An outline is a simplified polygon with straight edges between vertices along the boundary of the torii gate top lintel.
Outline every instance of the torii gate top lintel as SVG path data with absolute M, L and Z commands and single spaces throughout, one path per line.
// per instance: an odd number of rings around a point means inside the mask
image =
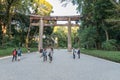
M 62 21 L 68 21 L 69 18 L 71 21 L 75 21 L 80 20 L 81 16 L 79 15 L 67 16 L 46 16 L 34 15 L 30 15 L 30 19 L 34 19 L 37 20 L 41 18 L 44 20 L 49 20 L 53 21 L 51 20 Z

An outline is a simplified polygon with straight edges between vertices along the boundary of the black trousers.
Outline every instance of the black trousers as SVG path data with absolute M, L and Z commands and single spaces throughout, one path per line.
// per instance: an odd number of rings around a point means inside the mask
M 52 56 L 49 56 L 49 60 L 52 61 Z
M 75 53 L 73 53 L 73 59 L 75 59 Z
M 80 54 L 78 54 L 78 58 L 80 59 Z
M 13 54 L 12 60 L 13 62 L 15 58 L 15 62 L 17 59 L 17 55 L 14 56 Z

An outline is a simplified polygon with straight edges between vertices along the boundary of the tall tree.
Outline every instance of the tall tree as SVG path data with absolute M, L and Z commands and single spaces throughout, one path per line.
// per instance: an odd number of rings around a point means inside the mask
M 52 13 L 52 8 L 53 8 L 51 4 L 45 0 L 33 0 L 33 5 L 35 6 L 31 7 L 33 11 L 33 14 L 36 14 L 42 16 L 46 16 L 50 15 L 51 11 Z M 28 35 L 27 33 L 26 42 L 26 48 L 28 46 L 29 40 L 30 39 L 28 39 L 31 34 L 30 29 L 31 29 L 29 25 Z M 38 33 L 38 28 L 36 28 L 35 31 L 36 32 Z M 44 31 L 45 30 L 46 30 L 48 29 L 45 29 L 49 27 L 45 27 Z M 52 29 L 53 28 L 49 28 L 50 30 L 51 32 Z M 49 35 L 49 32 L 48 33 Z
M 23 18 L 18 15 L 19 14 L 25 15 L 30 13 L 31 0 L 30 1 L 28 0 L 0 0 L 0 11 L 2 14 L 3 15 L 0 14 L 0 18 L 3 26 L 3 23 L 6 28 L 7 26 L 6 30 L 7 28 L 7 35 L 9 36 L 9 40 L 13 34 L 12 32 L 14 32 L 14 29 L 11 29 L 14 27 L 11 27 L 11 23 L 13 19 L 16 21 L 21 23 L 22 24 L 23 22 L 24 24 L 23 20 L 22 23 L 21 22 L 22 19 Z M 17 17 L 18 18 L 15 17 L 16 15 Z M 27 21 L 28 23 L 28 20 Z
M 34 12 L 34 13 L 39 15 L 44 16 L 49 15 L 52 11 L 53 6 L 52 8 L 52 6 L 48 1 L 44 0 L 35 0 L 33 1 L 34 3 L 34 8 L 33 6 Z
M 2 46 L 2 30 L 1 19 L 0 22 L 0 46 Z

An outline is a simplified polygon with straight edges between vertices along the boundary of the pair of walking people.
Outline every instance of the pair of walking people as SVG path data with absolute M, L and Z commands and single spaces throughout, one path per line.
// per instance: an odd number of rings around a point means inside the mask
M 17 61 L 17 59 L 18 59 L 18 61 L 20 61 L 20 59 L 22 52 L 20 48 L 18 48 L 18 50 L 15 49 L 12 52 L 13 57 L 12 57 L 12 63 L 14 60 Z M 18 58 L 17 58 L 18 57 Z
M 76 57 L 75 53 L 76 54 L 77 52 L 78 57 L 79 60 L 80 58 L 80 50 L 79 48 L 76 52 L 76 50 L 77 49 L 73 48 L 73 59 L 77 58 Z
M 47 55 L 49 57 L 49 62 L 51 63 L 53 59 L 53 48 L 48 49 L 48 52 L 45 47 L 42 51 L 42 48 L 40 51 L 42 54 L 43 60 L 44 62 L 47 61 Z M 47 54 L 47 53 L 48 53 L 49 54 Z

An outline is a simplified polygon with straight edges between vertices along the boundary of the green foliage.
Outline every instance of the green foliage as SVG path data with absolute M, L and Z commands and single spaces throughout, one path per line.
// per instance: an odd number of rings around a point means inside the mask
M 80 45 L 77 43 L 73 44 L 74 49 L 75 48 L 78 48 Z
M 75 5 L 77 5 L 77 10 L 83 15 L 81 19 L 81 25 L 82 23 L 80 30 L 81 28 L 80 32 L 79 30 L 80 40 L 82 47 L 92 48 L 95 47 L 97 49 L 101 49 L 102 45 L 102 43 L 106 40 L 113 39 L 117 40 L 117 44 L 119 44 L 119 37 L 117 38 L 114 36 L 119 36 L 119 33 L 120 29 L 119 31 L 120 26 L 119 28 L 120 22 L 119 24 L 119 19 L 120 13 L 119 15 L 120 7 L 119 9 L 120 3 L 118 2 L 115 1 L 117 0 L 71 0 L 71 2 Z M 69 0 L 59 0 L 62 2 L 68 2 L 69 4 Z M 91 28 L 89 30 L 89 27 L 95 27 L 95 29 Z M 108 45 L 108 43 L 105 44 Z M 112 45 L 111 45 L 112 47 L 114 46 Z M 117 29 L 118 31 L 115 30 Z M 112 33 L 113 32 L 115 33 Z M 119 49 L 119 46 L 118 47 Z
M 6 48 L 7 47 L 7 43 L 10 41 L 7 35 L 3 37 L 2 43 L 2 47 Z
M 44 40 L 43 38 L 43 43 L 44 47 L 48 47 L 49 45 L 54 46 L 54 41 L 52 40 L 52 36 L 51 35 L 53 32 L 54 27 L 52 26 L 53 27 L 49 26 L 45 26 L 44 28 L 44 32 L 43 33 L 45 36 Z
M 49 26 L 45 26 L 44 29 L 44 30 L 43 34 L 46 35 L 51 35 L 53 31 L 54 27 Z
M 116 45 L 116 40 L 112 39 L 107 41 L 106 41 L 102 43 L 102 48 L 105 50 L 116 50 L 117 48 L 116 47 L 117 43 Z
M 8 41 L 5 45 L 7 47 L 16 47 L 18 43 L 17 42 L 16 40 L 10 40 L 12 41 Z
M 18 49 L 18 47 L 7 47 L 9 48 L 1 49 L 0 47 L 0 57 L 12 55 L 12 52 L 15 48 Z M 22 51 L 22 53 L 27 53 L 27 48 L 23 47 L 20 47 Z M 30 50 L 31 52 L 39 50 L 36 48 L 38 47 L 36 47 L 31 48 L 30 46 Z
M 60 28 L 59 31 L 58 31 L 55 33 L 52 34 L 56 36 L 55 37 L 59 38 L 58 39 L 58 46 L 61 47 L 67 47 L 67 34 L 64 33 L 66 32 L 62 31 L 64 30 Z
M 19 39 L 17 38 L 12 38 L 10 41 L 7 35 L 6 37 L 5 35 L 4 40 L 4 47 L 7 47 L 5 48 L 10 47 L 20 47 L 19 44 Z
M 120 51 L 110 51 L 96 50 L 91 50 L 81 49 L 81 52 L 85 54 L 91 55 L 97 57 L 98 57 L 109 60 L 120 63 Z
M 52 35 L 52 36 L 55 40 L 56 37 L 58 40 L 57 48 L 58 47 L 66 48 L 68 45 L 66 44 L 68 44 L 67 40 L 68 41 L 67 29 L 68 30 L 66 27 L 62 28 L 63 27 L 58 27 L 58 29 L 57 27 L 55 31 Z M 77 31 L 77 28 L 71 29 L 72 32 L 71 33 L 71 41 L 72 47 L 78 48 L 79 44 L 79 39 Z
M 38 43 L 36 41 L 32 40 L 33 41 L 30 41 L 29 47 L 33 47 L 31 48 L 36 47 L 37 48 L 38 47 Z
M 103 43 L 102 45 L 103 49 L 108 50 L 116 50 L 116 44 L 117 46 L 116 41 L 117 40 L 111 40 L 113 39 L 109 40 L 104 42 Z
M 94 27 L 89 27 L 87 28 L 83 29 L 85 30 L 80 30 L 80 33 L 79 33 L 81 41 L 81 47 L 90 48 L 94 48 L 95 42 L 95 40 L 97 36 L 93 34 L 96 34 L 96 28 Z

